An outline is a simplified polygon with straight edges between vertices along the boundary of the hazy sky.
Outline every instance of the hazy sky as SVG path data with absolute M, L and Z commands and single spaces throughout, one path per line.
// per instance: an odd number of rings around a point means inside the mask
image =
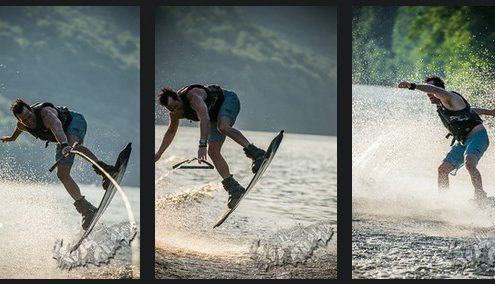
M 243 7 L 238 7 L 254 22 L 259 25 L 268 26 L 279 33 L 279 35 L 284 36 L 288 39 L 296 41 L 300 44 L 308 46 L 320 53 L 330 55 L 337 55 L 335 54 L 329 54 L 328 50 L 336 50 L 337 33 L 336 26 L 336 8 L 332 6 L 277 6 L 273 7 L 267 6 L 247 6 Z

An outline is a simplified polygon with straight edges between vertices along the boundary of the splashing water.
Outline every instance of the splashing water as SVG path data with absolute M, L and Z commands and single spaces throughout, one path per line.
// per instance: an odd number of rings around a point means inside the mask
M 76 267 L 83 267 L 90 264 L 97 266 L 104 264 L 108 264 L 111 260 L 115 258 L 116 253 L 120 250 L 127 250 L 124 254 L 129 254 L 131 249 L 130 244 L 136 235 L 137 231 L 135 226 L 131 227 L 129 223 L 121 223 L 108 227 L 103 224 L 95 229 L 75 251 L 71 252 L 74 243 L 67 243 L 65 246 L 63 239 L 56 240 L 53 250 L 53 258 L 57 260 L 57 268 L 70 270 Z
M 325 248 L 334 235 L 334 227 L 329 224 L 324 223 L 312 224 L 314 225 L 304 226 L 298 225 L 298 226 L 280 231 L 270 237 L 257 240 L 251 246 L 252 255 L 251 257 L 256 264 L 258 268 L 263 269 L 265 271 L 276 266 L 282 266 L 291 265 L 295 266 L 305 263 L 314 256 L 316 250 L 320 248 Z
M 444 195 L 439 195 L 437 188 L 437 169 L 450 147 L 450 139 L 444 139 L 447 132 L 436 113 L 436 109 L 422 92 L 383 87 L 353 85 L 352 156 L 353 187 L 352 191 L 353 239 L 353 278 L 426 278 L 455 277 L 468 278 L 485 277 L 489 270 L 470 270 L 468 263 L 473 264 L 473 258 L 468 260 L 457 252 L 479 246 L 478 233 L 495 228 L 491 214 L 475 206 L 470 200 L 474 195 L 470 177 L 465 169 L 461 168 L 455 176 L 450 176 L 450 191 Z M 483 178 L 483 183 L 488 195 L 494 195 L 495 175 L 493 148 L 489 147 L 478 166 Z M 485 118 L 490 141 L 494 141 L 494 132 L 490 124 L 492 118 Z M 488 107 L 479 102 L 474 107 Z M 462 263 L 463 270 L 455 264 Z

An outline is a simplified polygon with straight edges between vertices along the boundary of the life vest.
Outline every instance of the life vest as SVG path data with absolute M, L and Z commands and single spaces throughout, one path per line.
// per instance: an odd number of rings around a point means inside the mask
M 51 130 L 49 128 L 45 127 L 43 121 L 41 117 L 41 112 L 42 108 L 47 107 L 51 107 L 57 110 L 57 118 L 61 121 L 63 128 L 64 132 L 66 132 L 68 127 L 72 120 L 72 116 L 68 108 L 66 107 L 55 106 L 51 103 L 44 102 L 46 103 L 37 103 L 30 106 L 35 115 L 36 119 L 36 126 L 34 129 L 26 127 L 26 130 L 32 135 L 38 139 L 49 142 L 57 142 L 57 141 Z
M 200 88 L 204 90 L 207 94 L 207 98 L 205 99 L 205 103 L 208 109 L 209 116 L 211 121 L 215 121 L 218 115 L 220 107 L 224 100 L 224 96 L 223 91 L 220 86 L 216 85 L 209 85 L 205 86 L 203 85 L 196 84 L 192 85 L 186 86 L 177 91 L 177 93 L 181 98 L 184 104 L 184 111 L 183 116 L 188 119 L 194 121 L 199 121 L 196 111 L 191 107 L 187 96 L 188 91 L 194 88 Z
M 449 133 L 447 134 L 446 139 L 453 135 L 452 145 L 456 140 L 463 143 L 465 139 L 470 132 L 475 126 L 483 123 L 483 121 L 478 114 L 472 111 L 470 105 L 464 97 L 456 92 L 452 92 L 458 95 L 462 98 L 466 105 L 465 109 L 454 111 L 446 109 L 443 105 L 437 106 L 437 112 L 444 126 L 448 129 Z

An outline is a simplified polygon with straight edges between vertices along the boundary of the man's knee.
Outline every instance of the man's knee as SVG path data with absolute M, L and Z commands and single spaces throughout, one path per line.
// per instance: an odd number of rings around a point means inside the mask
M 454 166 L 448 163 L 443 162 L 438 168 L 438 174 L 441 175 L 448 175 L 454 168 Z
M 212 146 L 208 147 L 208 155 L 213 159 L 220 156 L 220 148 L 216 147 L 210 147 Z
M 477 164 L 478 164 L 478 160 L 476 156 L 472 155 L 467 155 L 464 162 L 466 169 L 470 172 L 476 170 Z
M 73 135 L 68 135 L 67 138 L 68 138 L 68 142 L 71 146 L 76 142 L 78 142 L 79 143 L 81 139 L 77 136 Z
M 63 166 L 59 166 L 57 170 L 57 176 L 61 181 L 66 180 L 70 178 L 70 167 Z
M 226 124 L 221 124 L 217 126 L 218 131 L 223 134 L 226 135 L 232 127 Z

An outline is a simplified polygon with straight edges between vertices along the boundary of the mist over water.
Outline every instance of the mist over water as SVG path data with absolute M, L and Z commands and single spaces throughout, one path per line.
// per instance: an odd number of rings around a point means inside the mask
M 455 176 L 450 176 L 450 189 L 448 193 L 440 195 L 437 189 L 437 168 L 450 148 L 450 139 L 445 138 L 447 132 L 436 113 L 436 106 L 432 105 L 424 93 L 387 87 L 353 85 L 352 121 L 353 141 L 352 165 L 353 179 L 353 278 L 360 278 L 473 278 L 486 277 L 487 270 L 474 265 L 474 261 L 466 260 L 465 252 L 473 248 L 473 242 L 479 240 L 481 232 L 495 228 L 493 213 L 477 208 L 470 200 L 475 196 L 468 172 L 462 167 Z M 484 189 L 490 196 L 495 194 L 495 158 L 492 146 L 487 149 L 478 166 L 483 178 Z M 481 117 L 486 120 L 485 126 L 492 142 L 495 133 L 489 123 L 492 118 Z M 460 243 L 463 248 L 460 255 L 453 255 Z M 473 103 L 473 107 L 487 107 Z

